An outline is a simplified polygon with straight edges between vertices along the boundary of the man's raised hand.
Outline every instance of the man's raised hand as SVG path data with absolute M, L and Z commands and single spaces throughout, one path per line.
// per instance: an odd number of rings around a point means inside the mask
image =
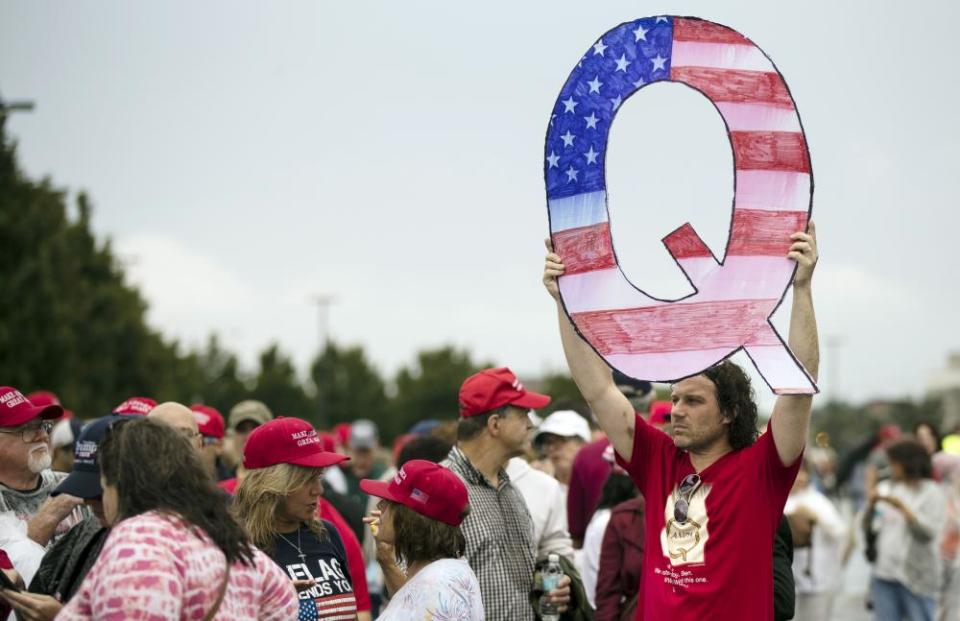
M 798 264 L 793 286 L 808 286 L 811 281 L 812 275 L 818 259 L 818 253 L 815 222 L 811 220 L 808 227 L 808 232 L 797 232 L 791 235 L 792 244 L 787 256 Z
M 548 238 L 544 240 L 547 252 L 545 259 L 545 266 L 543 276 L 543 283 L 547 291 L 553 298 L 559 302 L 559 290 L 557 278 L 565 273 L 565 269 L 564 264 L 559 256 L 553 252 L 552 240 Z

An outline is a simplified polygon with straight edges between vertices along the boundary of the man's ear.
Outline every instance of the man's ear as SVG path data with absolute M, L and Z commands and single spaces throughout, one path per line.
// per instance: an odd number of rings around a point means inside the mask
M 490 415 L 487 421 L 486 428 L 488 432 L 491 436 L 498 437 L 502 421 L 502 417 L 500 412 L 495 413 Z
M 736 412 L 721 411 L 722 424 L 730 425 L 736 417 Z

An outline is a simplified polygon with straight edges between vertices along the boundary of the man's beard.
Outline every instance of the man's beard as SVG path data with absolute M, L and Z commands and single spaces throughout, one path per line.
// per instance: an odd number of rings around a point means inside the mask
M 28 452 L 28 468 L 32 473 L 37 474 L 50 468 L 52 464 L 52 456 L 46 443 L 39 443 Z

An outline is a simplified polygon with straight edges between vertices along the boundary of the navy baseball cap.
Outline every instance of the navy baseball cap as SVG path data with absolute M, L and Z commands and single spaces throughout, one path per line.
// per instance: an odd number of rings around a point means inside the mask
M 98 457 L 99 447 L 110 425 L 119 420 L 127 420 L 130 416 L 112 414 L 94 420 L 83 427 L 76 442 L 74 451 L 75 457 L 71 472 L 55 489 L 50 496 L 54 496 L 64 493 L 86 499 L 92 499 L 99 498 L 102 494 L 102 489 L 100 483 L 100 470 Z

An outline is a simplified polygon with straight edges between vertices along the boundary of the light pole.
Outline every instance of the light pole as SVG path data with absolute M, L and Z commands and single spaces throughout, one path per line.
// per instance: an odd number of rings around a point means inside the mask
M 310 298 L 311 302 L 317 306 L 318 312 L 318 324 L 319 330 L 318 339 L 319 351 L 322 353 L 330 341 L 329 320 L 330 308 L 337 300 L 336 296 L 332 294 L 316 294 Z
M 317 306 L 318 314 L 318 325 L 319 329 L 318 340 L 318 358 L 323 355 L 330 342 L 329 318 L 330 308 L 336 301 L 336 296 L 332 294 L 321 293 L 313 295 L 309 301 Z M 319 423 L 323 426 L 326 426 L 328 422 L 326 416 L 325 397 L 318 384 L 317 389 L 317 414 Z
M 840 392 L 839 377 L 840 373 L 839 366 L 839 350 L 844 346 L 844 340 L 839 336 L 833 335 L 826 338 L 826 347 L 828 354 L 828 376 L 829 396 L 828 401 L 839 402 L 840 398 Z
M 36 104 L 32 101 L 24 100 L 4 101 L 0 96 L 0 119 L 5 118 L 10 112 L 30 112 L 34 110 Z

